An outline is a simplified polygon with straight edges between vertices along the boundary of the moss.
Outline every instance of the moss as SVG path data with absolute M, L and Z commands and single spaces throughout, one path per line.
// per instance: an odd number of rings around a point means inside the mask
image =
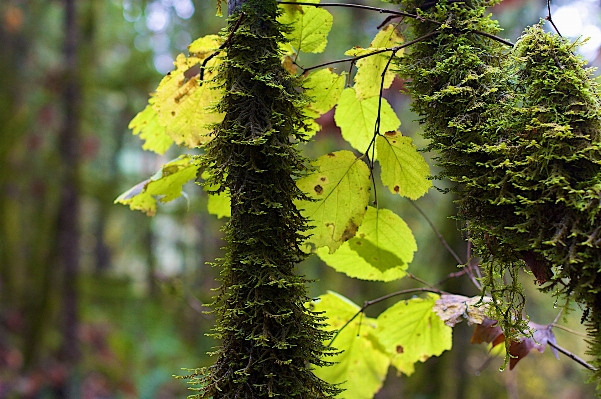
M 499 43 L 474 31 L 495 35 L 501 30 L 486 14 L 486 7 L 496 3 L 476 0 L 449 4 L 441 2 L 424 11 L 418 9 L 419 3 L 409 0 L 402 3 L 406 11 L 416 12 L 423 18 L 411 21 L 411 41 L 435 30 L 439 34 L 430 40 L 420 42 L 408 50 L 408 54 L 399 60 L 400 73 L 410 81 L 407 85 L 413 98 L 412 108 L 420 117 L 425 137 L 431 140 L 429 149 L 437 152 L 436 164 L 442 171 L 435 177 L 448 179 L 455 184 L 451 190 L 458 195 L 458 217 L 465 222 L 487 274 L 484 283 L 497 305 L 492 316 L 501 322 L 508 338 L 525 329 L 525 322 L 522 317 L 524 302 L 523 288 L 517 279 L 517 272 L 523 265 L 521 258 L 514 250 L 501 245 L 497 236 L 506 233 L 502 226 L 506 223 L 518 223 L 520 219 L 511 206 L 501 201 L 494 201 L 495 195 L 490 192 L 502 190 L 488 185 L 499 174 L 498 167 L 489 161 L 496 158 L 497 145 L 503 141 L 503 131 L 498 128 L 498 116 L 503 115 L 513 99 L 513 83 L 504 77 L 504 64 L 508 50 Z
M 327 365 L 323 358 L 335 350 L 322 345 L 331 335 L 323 330 L 323 318 L 303 306 L 308 300 L 305 279 L 295 274 L 296 264 L 306 256 L 299 247 L 308 224 L 294 205 L 294 201 L 305 197 L 294 181 L 306 171 L 306 160 L 299 154 L 295 144 L 305 139 L 300 133 L 305 119 L 301 111 L 306 102 L 298 81 L 281 67 L 278 44 L 284 41 L 282 34 L 284 28 L 275 21 L 278 13 L 276 0 L 248 0 L 230 19 L 225 35 L 232 35 L 217 76 L 226 92 L 218 107 L 225 115 L 224 121 L 215 128 L 215 137 L 208 146 L 202 163 L 211 171 L 212 179 L 208 182 L 231 192 L 231 219 L 225 228 L 228 245 L 225 257 L 220 260 L 222 284 L 214 307 L 219 320 L 213 334 L 223 342 L 215 353 L 217 359 L 214 365 L 196 372 L 192 377 L 200 398 L 322 398 L 333 397 L 339 390 L 316 377 L 311 370 L 313 366 Z M 233 33 L 241 12 L 245 13 L 242 21 Z
M 438 35 L 413 47 L 399 62 L 401 74 L 412 81 L 407 85 L 414 99 L 413 107 L 424 126 L 424 135 L 431 140 L 430 149 L 438 151 L 439 178 L 447 178 L 455 184 L 451 191 L 458 195 L 458 217 L 464 221 L 486 272 L 484 287 L 493 298 L 492 317 L 500 321 L 508 340 L 525 331 L 523 312 L 525 299 L 518 277 L 519 270 L 526 266 L 532 271 L 541 289 L 583 305 L 591 339 L 590 352 L 598 369 L 601 363 L 601 222 L 598 215 L 601 204 L 601 111 L 598 88 L 583 60 L 573 54 L 574 45 L 554 34 L 544 33 L 540 25 L 528 29 L 510 53 L 487 37 L 478 35 L 475 30 L 491 34 L 499 32 L 496 24 L 485 16 L 484 7 L 492 4 L 475 0 L 450 4 L 441 2 L 424 11 L 417 9 L 418 3 L 408 0 L 401 2 L 407 11 L 415 11 L 423 17 L 412 22 L 412 40 L 435 30 Z M 597 372 L 595 379 L 600 380 L 601 374 Z

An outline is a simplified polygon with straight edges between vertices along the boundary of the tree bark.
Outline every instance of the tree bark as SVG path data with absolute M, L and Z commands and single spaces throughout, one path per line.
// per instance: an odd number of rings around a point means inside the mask
M 61 351 L 61 358 L 72 365 L 79 357 L 78 341 L 77 337 L 78 313 L 77 277 L 79 270 L 79 214 L 80 202 L 78 192 L 78 181 L 80 110 L 80 86 L 78 76 L 78 57 L 77 53 L 78 35 L 76 7 L 76 0 L 64 0 L 65 12 L 64 27 L 65 31 L 64 56 L 65 63 L 63 96 L 64 116 L 63 127 L 59 136 L 59 152 L 62 164 L 61 171 L 60 206 L 57 227 L 57 233 L 60 267 L 63 274 L 62 329 L 63 341 Z

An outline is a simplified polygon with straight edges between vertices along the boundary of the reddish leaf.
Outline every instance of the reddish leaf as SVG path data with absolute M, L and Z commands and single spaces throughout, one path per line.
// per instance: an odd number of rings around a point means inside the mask
M 471 339 L 470 343 L 474 344 L 487 343 L 492 343 L 493 347 L 503 342 L 504 342 L 505 338 L 503 333 L 496 320 L 494 320 L 484 317 L 482 324 L 477 324 Z
M 512 342 L 509 349 L 509 353 L 511 356 L 509 364 L 511 371 L 520 360 L 528 355 L 532 349 L 536 349 L 541 353 L 543 353 L 549 341 L 550 342 L 556 344 L 554 333 L 552 331 L 552 326 L 548 325 L 541 325 L 530 322 L 529 325 L 533 332 L 532 337 L 526 337 L 520 341 Z M 551 349 L 556 358 L 559 359 L 558 354 L 555 348 L 551 347 Z

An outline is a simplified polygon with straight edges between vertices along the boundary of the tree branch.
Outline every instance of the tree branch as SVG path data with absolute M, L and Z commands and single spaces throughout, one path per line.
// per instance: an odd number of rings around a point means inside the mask
M 335 7 L 356 8 L 379 12 L 385 14 L 390 14 L 395 17 L 409 17 L 423 22 L 427 22 L 439 25 L 443 24 L 442 22 L 426 18 L 419 15 L 401 11 L 391 10 L 383 8 L 355 4 L 343 3 L 312 3 L 288 1 L 278 1 L 279 4 L 296 5 L 301 5 L 317 7 Z M 512 42 L 491 34 L 477 30 L 464 30 L 458 29 L 459 32 L 466 33 L 475 33 L 489 38 L 494 40 L 511 47 L 515 46 Z M 389 17 L 386 21 L 393 19 Z
M 354 63 L 359 60 L 370 56 L 386 52 L 391 52 L 396 53 L 401 49 L 409 46 L 418 42 L 439 34 L 439 32 L 431 32 L 416 39 L 398 46 L 393 47 L 384 49 L 375 50 L 369 53 L 354 57 L 350 58 L 331 61 L 320 64 L 307 68 L 303 68 L 303 74 L 311 70 L 330 65 L 346 62 L 352 62 Z
M 566 356 L 575 361 L 584 367 L 590 370 L 594 371 L 598 370 L 596 368 L 581 358 L 562 347 L 550 341 L 547 341 L 548 345 L 549 345 Z

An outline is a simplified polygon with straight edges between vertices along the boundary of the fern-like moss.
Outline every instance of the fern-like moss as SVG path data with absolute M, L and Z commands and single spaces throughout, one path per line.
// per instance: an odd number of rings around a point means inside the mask
M 442 169 L 437 178 L 447 178 L 456 185 L 450 190 L 458 195 L 458 217 L 465 221 L 487 274 L 484 282 L 494 300 L 493 315 L 502 325 L 508 339 L 526 327 L 522 317 L 524 298 L 522 287 L 517 279 L 517 272 L 523 265 L 522 257 L 511 248 L 499 245 L 498 235 L 505 233 L 503 225 L 521 221 L 511 206 L 500 201 L 495 201 L 497 188 L 488 185 L 488 180 L 495 180 L 498 173 L 496 165 L 490 165 L 497 145 L 503 140 L 504 132 L 498 128 L 498 116 L 504 113 L 513 96 L 512 82 L 504 77 L 504 60 L 508 51 L 500 43 L 475 31 L 496 35 L 500 30 L 496 22 L 486 15 L 486 8 L 497 2 L 474 0 L 449 4 L 441 2 L 425 10 L 419 10 L 419 1 L 408 0 L 401 2 L 406 11 L 418 13 L 422 18 L 411 21 L 411 39 L 422 37 L 431 32 L 439 32 L 435 37 L 418 43 L 409 49 L 406 56 L 400 59 L 400 73 L 409 80 L 407 85 L 413 98 L 412 108 L 420 117 L 425 137 L 431 140 L 429 149 L 437 152 L 436 164 Z
M 484 7 L 493 3 L 475 0 L 448 4 L 442 1 L 424 11 L 420 10 L 418 1 L 406 0 L 401 3 L 407 11 L 419 13 L 423 18 L 411 22 L 412 40 L 433 31 L 439 32 L 435 37 L 414 46 L 400 62 L 401 73 L 410 80 L 409 87 L 414 99 L 413 107 L 424 126 L 424 135 L 431 140 L 430 148 L 438 152 L 439 177 L 456 183 L 452 190 L 458 195 L 459 217 L 464 220 L 480 256 L 485 272 L 484 285 L 493 298 L 492 314 L 501 324 L 509 340 L 524 331 L 523 308 L 525 300 L 518 278 L 518 270 L 527 264 L 543 289 L 580 303 L 587 309 L 591 353 L 597 367 L 601 366 L 601 221 L 598 215 L 601 208 L 601 107 L 598 88 L 583 60 L 574 55 L 574 45 L 554 34 L 544 33 L 539 25 L 528 29 L 509 54 L 487 36 L 476 33 L 497 34 L 497 25 L 484 15 Z M 598 371 L 595 377 L 599 382 L 601 375 Z
M 225 257 L 220 261 L 222 285 L 215 305 L 218 322 L 213 335 L 224 343 L 215 352 L 217 359 L 214 365 L 196 372 L 192 377 L 200 398 L 256 398 L 279 397 L 308 399 L 333 397 L 339 390 L 316 377 L 311 371 L 312 367 L 327 365 L 323 358 L 334 351 L 322 345 L 331 335 L 323 330 L 323 318 L 309 311 L 304 305 L 308 300 L 305 279 L 295 274 L 296 264 L 306 256 L 299 248 L 308 223 L 300 214 L 293 201 L 306 197 L 296 186 L 295 179 L 306 171 L 306 162 L 294 145 L 304 139 L 301 132 L 305 118 L 302 112 L 305 101 L 298 80 L 281 67 L 279 45 L 284 39 L 282 26 L 276 22 L 278 11 L 276 0 L 249 0 L 236 2 L 242 6 L 231 15 L 225 35 L 231 37 L 217 77 L 225 89 L 225 94 L 217 108 L 226 115 L 223 122 L 215 128 L 214 136 L 202 161 L 212 174 L 209 184 L 229 190 L 231 197 L 231 219 L 225 228 L 228 245 Z
M 589 334 L 592 340 L 590 350 L 595 357 L 597 367 L 601 365 L 601 250 L 601 220 L 599 216 L 601 188 L 601 104 L 597 85 L 592 78 L 592 71 L 585 68 L 586 62 L 574 53 L 574 44 L 554 34 L 547 33 L 538 25 L 527 30 L 517 43 L 512 54 L 508 74 L 514 76 L 517 82 L 512 112 L 507 112 L 506 117 L 498 119 L 499 128 L 505 132 L 502 151 L 494 151 L 502 157 L 491 158 L 489 165 L 502 165 L 493 179 L 485 183 L 497 187 L 489 201 L 508 204 L 519 219 L 517 223 L 502 223 L 504 233 L 498 235 L 499 244 L 511 249 L 520 255 L 532 270 L 545 291 L 550 291 L 582 304 L 588 311 Z

